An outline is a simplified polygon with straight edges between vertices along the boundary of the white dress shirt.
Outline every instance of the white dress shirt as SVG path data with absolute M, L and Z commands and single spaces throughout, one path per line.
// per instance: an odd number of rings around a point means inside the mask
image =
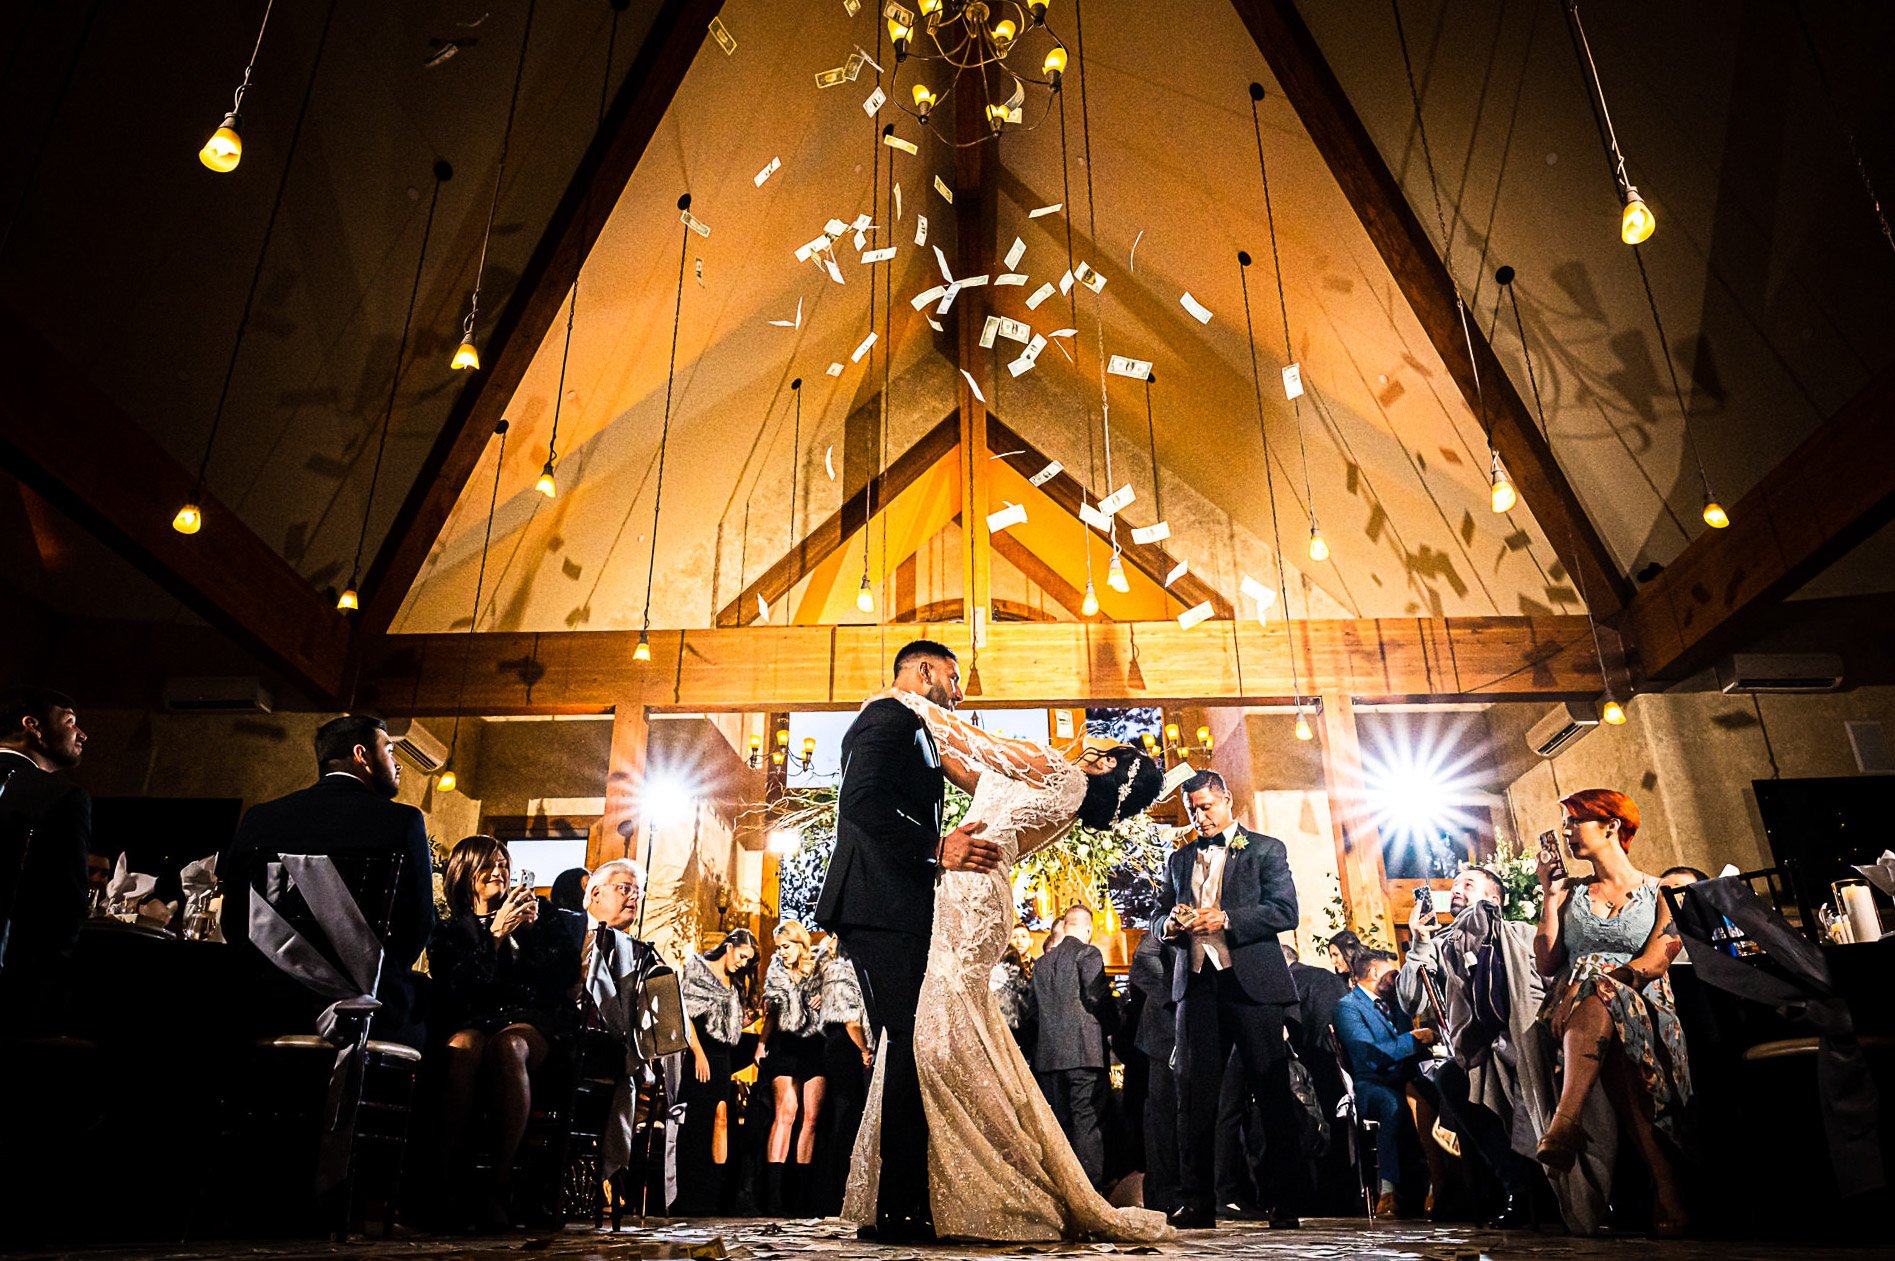
M 1192 904 L 1198 908 L 1221 908 L 1222 879 L 1230 840 L 1238 833 L 1238 826 L 1234 820 L 1221 834 L 1224 845 L 1200 845 L 1195 856 L 1192 880 Z M 1222 970 L 1230 966 L 1230 954 L 1225 932 L 1220 930 L 1211 934 L 1190 934 L 1191 971 L 1198 972 L 1207 960 L 1214 969 Z

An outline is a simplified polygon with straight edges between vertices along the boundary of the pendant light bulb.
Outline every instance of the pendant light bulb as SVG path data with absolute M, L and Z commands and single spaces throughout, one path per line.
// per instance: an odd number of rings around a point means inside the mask
M 1300 741 L 1308 741 L 1313 739 L 1314 732 L 1306 714 L 1299 708 L 1296 719 L 1294 730 L 1295 737 Z
M 1309 533 L 1308 554 L 1312 561 L 1319 562 L 1327 560 L 1330 555 L 1330 548 L 1322 534 L 1318 524 L 1312 519 Z
M 553 461 L 549 458 L 543 467 L 542 471 L 534 486 L 536 491 L 549 499 L 555 498 L 557 491 Z
M 180 507 L 170 524 L 175 531 L 183 535 L 195 535 L 201 529 L 202 521 L 201 509 L 193 500 Z
M 359 607 L 359 596 L 355 585 L 356 579 L 352 577 L 349 583 L 340 594 L 337 601 L 337 607 L 339 611 L 347 612 L 356 611 Z
M 1120 555 L 1115 552 L 1112 556 L 1109 564 L 1106 585 L 1111 589 L 1120 593 L 1129 593 L 1129 583 L 1126 576 Z
M 240 116 L 233 112 L 226 115 L 222 122 L 198 153 L 199 160 L 207 168 L 218 173 L 228 173 L 236 169 L 242 158 L 241 123 Z
M 1043 61 L 1043 71 L 1053 83 L 1056 88 L 1068 64 L 1068 53 L 1063 47 L 1056 46 L 1049 50 Z
M 856 606 L 859 611 L 866 614 L 873 614 L 875 610 L 875 603 L 869 577 L 865 572 L 855 599 Z
M 1624 725 L 1627 720 L 1625 711 L 1621 703 L 1608 694 L 1601 708 L 1601 720 L 1606 724 L 1616 726 Z
M 1702 518 L 1707 526 L 1713 529 L 1726 529 L 1730 524 L 1730 517 L 1720 503 L 1713 498 L 1707 496 L 1703 507 Z
M 451 765 L 443 769 L 437 781 L 437 788 L 444 792 L 455 792 L 458 781 L 455 772 Z
M 647 635 L 643 630 L 640 635 L 631 658 L 636 662 L 649 662 L 651 658 L 651 652 Z
M 466 333 L 451 361 L 451 369 L 456 370 L 479 370 L 481 364 L 477 348 L 474 341 L 473 333 Z
M 1092 582 L 1088 580 L 1082 604 L 1082 614 L 1087 617 L 1093 617 L 1099 613 L 1100 605 Z
M 1494 452 L 1492 457 L 1491 476 L 1491 506 L 1494 513 L 1503 514 L 1511 510 L 1518 501 L 1517 491 L 1506 474 L 1498 452 Z
M 1655 216 L 1635 187 L 1627 185 L 1621 220 L 1621 239 L 1627 245 L 1636 246 L 1649 239 L 1655 230 Z

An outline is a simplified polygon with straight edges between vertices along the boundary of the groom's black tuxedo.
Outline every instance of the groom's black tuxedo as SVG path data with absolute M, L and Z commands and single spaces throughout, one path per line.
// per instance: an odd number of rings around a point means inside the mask
M 818 923 L 838 934 L 859 975 L 870 1024 L 883 1047 L 882 1145 L 876 1226 L 889 1241 L 910 1238 L 929 1222 L 926 1121 L 912 1039 L 931 932 L 945 781 L 935 744 L 917 714 L 899 701 L 885 697 L 866 706 L 843 738 L 836 844 L 814 914 Z
M 1231 955 L 1231 969 L 1246 996 L 1255 1002 L 1296 1003 L 1296 988 L 1278 942 L 1278 932 L 1294 931 L 1299 919 L 1297 895 L 1283 842 L 1238 824 L 1232 839 L 1243 838 L 1242 847 L 1226 846 L 1220 905 L 1228 920 L 1225 936 Z M 1192 878 L 1198 855 L 1217 838 L 1187 845 L 1169 855 L 1159 893 L 1159 909 L 1152 929 L 1162 935 L 1173 905 L 1192 902 Z M 1191 973 L 1188 948 L 1182 949 L 1172 968 L 1172 999 L 1183 999 Z M 1172 944 L 1175 951 L 1189 945 L 1182 937 Z

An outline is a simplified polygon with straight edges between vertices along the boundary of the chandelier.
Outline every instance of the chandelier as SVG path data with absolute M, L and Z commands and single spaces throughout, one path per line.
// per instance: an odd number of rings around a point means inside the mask
M 1045 120 L 1059 91 L 1069 58 L 1065 45 L 1046 23 L 1047 4 L 1041 0 L 1023 4 L 1008 0 L 918 0 L 919 16 L 895 0 L 889 0 L 883 11 L 897 60 L 890 91 L 897 105 L 951 147 L 964 148 L 998 136 L 1007 124 L 1031 131 Z M 974 76 L 985 103 L 986 132 L 967 140 L 943 134 L 933 123 L 936 107 L 960 84 L 963 75 Z M 938 91 L 921 81 L 911 84 L 911 105 L 902 99 L 898 83 L 903 66 L 911 62 L 942 67 L 950 81 Z M 1029 83 L 1046 89 L 1044 102 L 1032 124 L 1023 121 Z M 1037 53 L 1040 77 L 1018 73 L 1013 67 L 1031 63 L 1037 54 L 1021 49 L 1029 43 L 1042 50 Z

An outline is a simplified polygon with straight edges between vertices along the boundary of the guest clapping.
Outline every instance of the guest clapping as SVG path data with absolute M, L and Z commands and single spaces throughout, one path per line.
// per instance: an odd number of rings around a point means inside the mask
M 430 960 L 441 1010 L 437 1027 L 454 1030 L 446 1040 L 447 1071 L 443 1118 L 443 1150 L 450 1164 L 461 1160 L 463 1126 L 475 1112 L 474 1095 L 483 1084 L 496 1131 L 496 1180 L 485 1212 L 493 1224 L 504 1224 L 508 1210 L 511 1173 L 531 1112 L 531 1075 L 547 1058 L 552 1038 L 575 1023 L 576 1009 L 566 1000 L 579 967 L 578 942 L 549 921 L 542 924 L 542 905 L 531 887 L 513 885 L 510 855 L 504 843 L 488 835 L 463 838 L 450 854 L 443 879 L 448 915 L 432 939 Z
M 1683 1037 L 1666 973 L 1680 941 L 1667 931 L 1671 917 L 1656 880 L 1633 866 L 1628 853 L 1639 826 L 1639 809 L 1627 795 L 1610 789 L 1588 789 L 1562 798 L 1564 854 L 1541 852 L 1538 872 L 1544 903 L 1534 947 L 1538 969 L 1555 978 L 1548 1011 L 1564 1072 L 1559 1104 L 1539 1143 L 1537 1157 L 1553 1171 L 1569 1170 L 1588 1142 L 1579 1117 L 1594 1083 L 1603 1085 L 1620 1122 L 1629 1128 L 1651 1171 L 1656 1187 L 1655 1231 L 1663 1238 L 1684 1232 L 1685 1209 L 1667 1143 L 1677 1143 L 1681 1111 L 1691 1091 Z M 1592 874 L 1581 878 L 1567 876 L 1564 858 L 1587 860 Z
M 769 1082 L 775 1115 L 767 1142 L 763 1211 L 766 1216 L 799 1209 L 807 1193 L 826 1087 L 823 1038 L 819 1022 L 823 980 L 817 968 L 806 928 L 789 920 L 776 927 L 774 938 L 777 949 L 766 974 L 764 1027 L 757 1053 L 762 1078 Z M 784 1179 L 794 1137 L 798 1185 L 786 1191 Z

